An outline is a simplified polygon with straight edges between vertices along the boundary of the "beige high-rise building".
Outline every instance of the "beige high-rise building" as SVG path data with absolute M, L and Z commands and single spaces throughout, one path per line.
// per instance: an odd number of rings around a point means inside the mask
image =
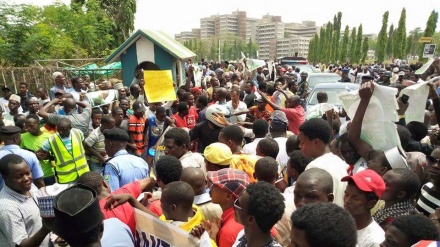
M 246 11 L 240 11 L 236 10 L 230 14 L 214 15 L 200 19 L 200 29 L 194 29 L 190 32 L 183 32 L 175 36 L 178 41 L 183 42 L 189 39 L 206 39 L 215 37 L 219 39 L 227 38 L 230 35 L 240 38 L 249 43 L 249 39 L 258 44 L 259 49 L 258 54 L 258 59 L 274 59 L 286 56 L 293 56 L 296 51 L 300 56 L 307 57 L 308 51 L 308 44 L 310 40 L 320 29 L 314 21 L 303 21 L 300 23 L 282 23 L 281 16 L 265 15 L 260 19 L 247 17 Z

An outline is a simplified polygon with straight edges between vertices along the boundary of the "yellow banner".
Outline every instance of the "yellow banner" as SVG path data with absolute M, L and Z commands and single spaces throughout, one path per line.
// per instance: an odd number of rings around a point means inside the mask
M 171 70 L 145 70 L 144 73 L 144 79 L 145 83 L 144 88 L 147 99 L 149 103 L 161 102 L 166 101 L 172 101 L 176 100 L 176 94 L 174 90 L 172 75 Z

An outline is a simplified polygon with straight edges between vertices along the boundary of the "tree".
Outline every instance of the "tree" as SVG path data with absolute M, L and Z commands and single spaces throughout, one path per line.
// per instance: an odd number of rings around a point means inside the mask
M 405 53 L 406 39 L 406 12 L 405 8 L 403 8 L 401 14 L 398 25 L 398 27 L 396 30 L 395 36 L 393 38 L 393 54 L 395 58 L 404 58 Z
M 434 10 L 433 10 L 430 15 L 427 22 L 426 27 L 424 31 L 423 37 L 432 37 L 434 34 L 437 27 L 438 17 L 438 12 L 437 12 Z M 424 47 L 422 45 L 420 49 L 419 47 L 419 60 L 422 60 L 423 51 Z
M 324 52 L 326 48 L 325 46 L 326 40 L 326 31 L 325 27 L 321 27 L 320 31 L 319 40 L 318 51 L 317 58 L 319 62 L 325 62 L 325 56 Z
M 383 62 L 385 58 L 386 49 L 387 39 L 387 32 L 388 20 L 389 12 L 387 11 L 383 14 L 382 25 L 381 29 L 378 35 L 377 45 L 376 54 L 377 59 L 379 62 Z
M 417 27 L 409 32 L 409 34 L 412 38 L 411 44 L 411 47 L 406 49 L 410 49 L 408 54 L 412 56 L 417 54 L 419 50 L 419 48 L 421 44 L 418 40 L 422 37 L 423 33 L 420 27 Z
M 356 44 L 355 49 L 354 62 L 356 62 L 356 63 L 360 61 L 362 57 L 362 39 L 363 31 L 362 24 L 360 24 L 358 28 L 358 31 L 356 37 Z
M 413 36 L 411 35 L 410 34 L 407 38 L 406 45 L 405 56 L 407 56 L 411 54 L 411 50 L 413 45 Z
M 339 60 L 340 55 L 339 55 L 341 51 L 339 50 L 341 49 L 340 45 L 340 41 L 341 23 L 342 13 L 340 12 L 338 12 L 337 17 L 335 16 L 334 22 L 334 26 L 333 45 L 333 60 L 335 63 L 338 59 Z
M 217 57 L 217 49 L 214 39 L 212 39 L 211 46 L 210 45 L 209 59 L 215 59 L 216 61 Z
M 355 58 L 356 42 L 357 42 L 356 37 L 356 27 L 353 27 L 351 34 L 350 41 L 350 46 L 348 55 L 348 59 L 350 63 L 354 63 L 355 62 Z
M 363 43 L 362 46 L 362 53 L 361 62 L 364 63 L 367 57 L 369 48 L 369 41 L 368 37 L 364 37 Z
M 315 33 L 314 37 L 310 40 L 309 45 L 308 55 L 307 59 L 308 59 L 310 63 L 316 63 L 318 62 L 317 55 L 319 54 L 317 54 L 319 39 L 319 37 L 317 33 Z
M 386 54 L 389 60 L 393 58 L 393 51 L 394 33 L 394 25 L 392 24 L 391 23 L 388 34 L 388 39 L 386 49 Z
M 134 29 L 134 19 L 136 11 L 136 0 L 99 0 L 99 8 L 111 22 L 111 29 L 110 33 L 113 37 L 112 46 L 117 47 L 121 44 L 130 36 Z M 95 2 L 98 0 L 72 0 L 71 5 L 77 7 L 72 7 L 77 10 L 82 9 L 88 9 L 90 5 L 90 2 Z
M 328 22 L 326 28 L 326 33 L 325 48 L 324 55 L 325 53 L 324 60 L 326 62 L 331 62 L 332 60 L 332 42 L 333 30 L 333 26 L 331 22 Z
M 342 40 L 342 43 L 339 58 L 338 60 L 342 63 L 346 62 L 347 60 L 347 55 L 349 47 L 349 27 L 348 24 L 345 28 L 344 33 Z

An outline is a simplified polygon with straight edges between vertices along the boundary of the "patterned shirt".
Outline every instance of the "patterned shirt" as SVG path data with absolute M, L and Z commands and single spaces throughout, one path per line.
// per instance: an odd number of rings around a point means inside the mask
M 269 120 L 271 116 L 271 115 L 269 111 L 265 109 L 264 111 L 260 111 L 258 110 L 258 106 L 254 106 L 250 108 L 249 109 L 250 113 L 254 116 L 255 120 L 262 119 L 266 121 L 270 121 Z
M 105 153 L 105 142 L 104 144 L 105 138 L 100 127 L 98 127 L 91 132 L 89 136 L 85 139 L 84 144 L 96 150 L 97 152 L 102 154 Z M 98 158 L 94 155 L 90 155 L 89 157 L 92 162 L 99 163 L 99 162 Z M 106 154 L 104 157 L 106 160 L 108 157 Z
M 6 184 L 1 192 L 0 190 L 0 242 L 2 247 L 12 247 L 19 246 L 22 242 L 22 241 L 31 237 L 42 228 L 42 221 L 37 201 L 32 194 L 28 196 L 23 195 L 11 190 Z M 42 247 L 47 247 L 49 243 L 49 236 L 47 236 L 40 245 Z

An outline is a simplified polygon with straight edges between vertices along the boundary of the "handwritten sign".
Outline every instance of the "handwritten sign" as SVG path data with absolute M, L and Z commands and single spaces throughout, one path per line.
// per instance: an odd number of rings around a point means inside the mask
M 157 102 L 172 101 L 176 100 L 176 94 L 174 90 L 173 81 L 172 77 L 171 70 L 145 70 L 144 73 L 144 79 L 145 83 L 144 88 L 145 92 L 148 102 L 153 103 Z
M 136 228 L 135 245 L 137 247 L 154 247 L 161 246 L 165 247 L 172 246 L 186 246 L 190 247 L 195 246 L 199 246 L 199 241 L 180 228 L 171 224 L 165 222 L 139 210 L 135 209 Z

